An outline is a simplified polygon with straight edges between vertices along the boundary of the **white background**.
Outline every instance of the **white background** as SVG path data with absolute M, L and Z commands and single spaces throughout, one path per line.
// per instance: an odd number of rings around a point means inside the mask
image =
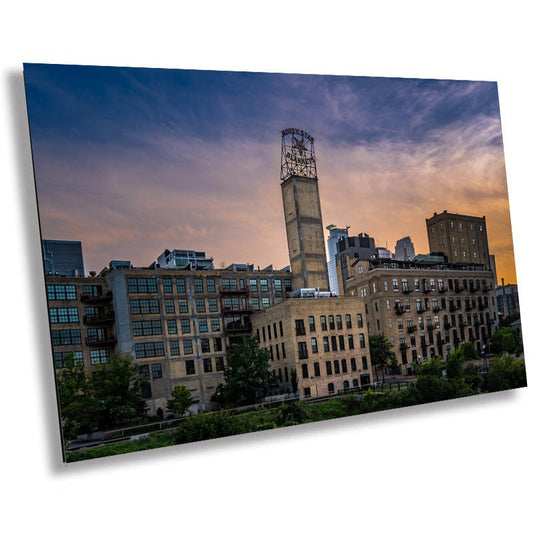
M 129 531 L 186 530 L 287 531 L 385 530 L 396 531 L 531 531 L 532 393 L 527 389 L 265 433 L 64 466 L 61 462 L 39 246 L 39 236 L 22 78 L 22 62 L 114 65 L 485 80 L 498 80 L 526 353 L 533 345 L 531 297 L 533 290 L 528 268 L 531 257 L 530 199 L 532 124 L 531 18 L 522 2 L 297 2 L 197 2 L 129 2 L 19 2 L 3 9 L 0 53 L 2 57 L 1 131 L 2 303 L 1 470 L 3 491 L 1 520 L 4 531 Z

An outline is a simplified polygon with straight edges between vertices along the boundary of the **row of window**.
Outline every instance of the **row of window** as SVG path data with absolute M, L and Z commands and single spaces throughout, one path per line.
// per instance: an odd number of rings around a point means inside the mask
M 342 360 L 325 361 L 325 369 L 326 375 L 330 375 L 344 373 L 348 372 L 348 359 L 340 359 Z M 314 362 L 313 365 L 314 377 L 321 377 L 321 366 L 320 362 Z M 309 369 L 307 364 L 301 364 L 302 376 L 305 379 L 309 378 Z M 349 358 L 350 372 L 357 371 L 356 358 Z M 362 356 L 362 370 L 368 370 L 368 360 L 366 356 Z
M 433 291 L 446 292 L 447 290 L 459 292 L 463 290 L 469 290 L 473 291 L 482 290 L 486 291 L 493 287 L 486 279 L 448 279 L 447 282 L 442 279 L 434 280 L 436 279 L 414 279 L 412 285 L 409 280 L 405 278 L 402 279 L 392 278 L 392 289 L 395 293 L 401 291 L 407 293 L 414 291 L 419 292 L 429 292 Z M 375 281 L 370 283 L 370 289 L 371 293 L 377 293 L 379 289 L 378 281 Z M 389 280 L 383 280 L 383 292 L 389 292 Z M 366 297 L 368 293 L 366 286 L 360 289 L 360 297 Z M 363 266 L 359 266 L 359 272 L 361 275 L 364 271 Z
M 134 350 L 136 358 L 140 358 L 161 357 L 165 356 L 164 342 L 160 341 L 135 343 Z M 194 354 L 194 346 L 193 339 L 169 340 L 170 356 L 190 355 Z M 214 352 L 219 352 L 223 351 L 223 342 L 221 337 L 213 338 L 201 338 L 199 347 L 202 354 Z
M 158 293 L 158 283 L 156 278 L 138 278 L 136 277 L 127 279 L 128 292 L 133 293 Z M 216 282 L 215 278 L 194 277 L 192 281 L 192 288 L 194 293 L 216 293 Z M 173 278 L 163 277 L 162 281 L 164 293 L 174 293 L 174 284 L 177 293 L 187 293 L 187 278 L 176 278 L 173 283 Z M 246 290 L 245 279 L 223 278 L 221 281 L 221 289 L 227 291 L 242 291 Z M 267 279 L 248 279 L 249 287 L 251 292 L 268 292 L 269 288 Z M 278 279 L 273 279 L 272 285 L 275 292 L 282 292 L 282 280 Z M 291 279 L 284 279 L 283 285 L 287 291 L 291 291 Z
M 133 336 L 154 336 L 162 334 L 162 321 L 158 319 L 156 320 L 146 320 L 132 321 Z M 184 335 L 192 333 L 191 318 L 183 318 L 181 319 L 166 319 L 166 332 L 170 335 L 176 335 L 180 333 Z M 209 318 L 198 318 L 198 333 L 221 332 L 221 326 L 219 317 L 213 317 Z M 178 332 L 178 325 L 179 323 L 179 331 Z
M 323 352 L 338 351 L 344 351 L 346 347 L 344 335 L 340 335 L 326 336 L 322 337 Z M 308 357 L 307 341 L 298 342 L 298 354 L 300 359 L 304 359 Z M 310 341 L 311 345 L 311 353 L 318 353 L 318 341 L 316 337 L 312 337 Z M 354 349 L 354 336 L 350 334 L 347 337 L 347 341 L 348 349 Z M 362 332 L 359 336 L 359 348 L 366 348 L 365 336 Z
M 333 330 L 343 330 L 343 319 L 342 315 L 338 314 L 336 315 L 324 315 L 320 316 L 320 326 L 322 331 Z M 295 321 L 296 335 L 306 335 L 306 330 L 305 321 L 302 319 L 296 319 Z M 309 316 L 307 321 L 310 333 L 316 331 L 315 316 Z M 350 314 L 344 314 L 344 322 L 347 330 L 352 328 L 352 319 Z M 357 324 L 358 328 L 363 328 L 363 321 L 362 314 L 358 313 L 356 316 Z
M 370 376 L 361 376 L 361 386 L 369 385 L 370 381 Z M 335 390 L 335 386 L 334 383 L 328 383 L 327 387 L 329 394 L 334 394 Z M 308 399 L 311 395 L 311 387 L 304 387 L 304 396 Z M 359 380 L 355 378 L 352 381 L 351 387 L 356 388 L 360 388 Z M 350 389 L 350 382 L 346 379 L 343 383 L 343 389 L 346 390 Z
M 66 359 L 67 355 L 72 354 L 73 356 L 73 361 L 75 366 L 83 366 L 83 353 L 80 351 L 75 351 L 73 352 L 54 352 L 54 361 L 56 368 L 64 368 L 66 365 Z M 98 349 L 89 351 L 91 365 L 101 364 L 110 362 L 110 353 L 108 349 Z

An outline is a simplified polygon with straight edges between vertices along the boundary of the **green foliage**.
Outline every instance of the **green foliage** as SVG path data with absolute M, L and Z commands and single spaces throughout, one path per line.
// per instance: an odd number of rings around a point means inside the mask
M 193 403 L 193 399 L 191 394 L 187 387 L 179 385 L 174 388 L 172 392 L 172 397 L 167 403 L 167 409 L 175 415 L 179 417 L 184 416 L 192 404 Z
M 446 362 L 446 375 L 448 379 L 459 378 L 463 378 L 463 366 L 465 357 L 464 356 L 464 351 L 460 349 L 456 349 L 451 352 L 448 356 Z
M 297 425 L 303 423 L 307 419 L 308 413 L 307 403 L 301 401 L 299 402 L 292 402 L 287 404 L 283 404 L 278 410 L 276 424 L 278 427 L 292 425 Z
M 487 380 L 487 388 L 489 392 L 492 392 L 517 388 L 524 387 L 527 385 L 527 380 L 524 360 L 520 360 L 514 359 L 511 355 L 507 354 L 500 357 L 495 357 L 491 363 Z
M 444 364 L 441 357 L 433 357 L 428 361 L 423 363 L 417 367 L 415 372 L 417 377 L 424 376 L 434 376 L 439 377 L 443 376 Z
M 386 368 L 394 368 L 398 366 L 398 363 L 394 353 L 392 350 L 390 342 L 386 339 L 384 335 L 380 334 L 381 335 L 371 335 L 369 338 L 370 355 L 372 364 L 376 369 L 381 371 L 383 379 L 384 381 L 384 373 Z
M 290 371 L 290 381 L 293 393 L 296 394 L 296 393 L 298 389 L 298 377 L 296 369 L 293 366 Z
M 224 383 L 218 386 L 212 399 L 223 405 L 248 405 L 255 404 L 259 398 L 265 396 L 269 390 L 277 384 L 277 380 L 272 375 L 270 369 L 270 355 L 267 350 L 259 348 L 259 342 L 257 338 L 245 337 L 242 344 L 236 345 L 227 355 L 227 364 L 224 371 Z
M 65 368 L 58 372 L 58 391 L 61 416 L 64 422 L 64 433 L 66 438 L 72 438 L 81 433 L 106 429 L 135 418 L 144 415 L 146 411 L 146 403 L 141 396 L 141 385 L 143 381 L 138 368 L 132 361 L 130 357 L 113 354 L 109 363 L 97 365 L 92 373 L 84 373 L 83 369 L 74 365 L 73 356 L 68 355 L 65 359 Z
M 475 359 L 478 357 L 477 351 L 473 342 L 469 341 L 465 343 L 457 350 L 460 350 L 464 359 L 464 360 Z
M 464 369 L 463 374 L 465 382 L 471 389 L 475 391 L 479 391 L 483 387 L 484 383 L 484 379 L 479 373 L 477 368 L 474 364 L 470 363 Z
M 513 313 L 507 316 L 501 320 L 499 324 L 499 328 L 510 327 L 513 322 L 520 319 L 520 312 L 518 311 L 514 311 Z
M 496 354 L 507 353 L 515 353 L 521 349 L 520 333 L 515 328 L 509 327 L 502 327 L 495 332 L 491 339 L 491 351 Z

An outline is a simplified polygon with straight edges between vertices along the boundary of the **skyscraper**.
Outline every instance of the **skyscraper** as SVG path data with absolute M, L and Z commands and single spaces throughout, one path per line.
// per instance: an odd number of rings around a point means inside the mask
M 336 261 L 337 247 L 337 242 L 341 239 L 348 239 L 348 231 L 349 227 L 343 228 L 338 228 L 334 225 L 330 225 L 325 228 L 329 230 L 329 236 L 327 241 L 328 257 L 328 264 L 327 262 L 330 290 L 334 295 L 339 295 L 339 287 L 337 275 Z
M 313 138 L 303 130 L 292 128 L 282 130 L 281 165 L 281 185 L 285 220 L 290 264 L 293 275 L 293 290 L 304 288 L 318 288 L 322 290 L 329 290 L 328 274 L 318 184 Z
M 46 275 L 80 276 L 84 276 L 84 267 L 82 249 L 82 245 L 80 241 L 48 240 L 43 240 L 42 243 L 44 267 Z
M 394 259 L 401 261 L 410 261 L 414 259 L 415 255 L 414 247 L 412 242 L 409 236 L 407 236 L 396 241 Z

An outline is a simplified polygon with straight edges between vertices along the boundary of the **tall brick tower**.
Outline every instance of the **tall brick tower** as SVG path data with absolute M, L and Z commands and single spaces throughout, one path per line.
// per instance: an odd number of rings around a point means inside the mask
M 282 131 L 281 162 L 281 185 L 290 264 L 293 275 L 293 289 L 312 288 L 328 291 L 329 287 L 324 237 L 314 147 L 314 139 L 302 129 L 289 128 Z

